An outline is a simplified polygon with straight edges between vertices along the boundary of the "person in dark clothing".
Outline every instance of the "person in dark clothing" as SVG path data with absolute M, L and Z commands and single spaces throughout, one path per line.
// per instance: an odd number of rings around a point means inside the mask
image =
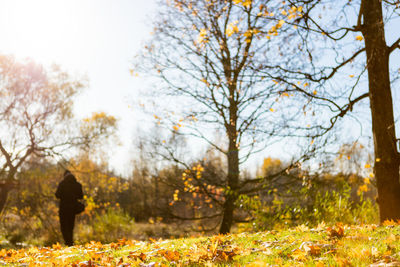
M 76 210 L 76 205 L 79 199 L 83 199 L 82 185 L 80 184 L 69 170 L 66 170 L 64 174 L 64 179 L 59 183 L 55 196 L 60 199 L 59 210 L 59 214 L 61 229 L 62 234 L 64 239 L 67 246 L 73 246 L 73 231 L 75 222 Z

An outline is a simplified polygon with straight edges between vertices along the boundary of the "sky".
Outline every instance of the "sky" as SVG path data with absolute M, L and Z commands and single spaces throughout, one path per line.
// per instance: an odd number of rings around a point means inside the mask
M 132 77 L 129 70 L 133 56 L 137 53 L 152 30 L 151 18 L 156 12 L 155 0 L 139 1 L 135 0 L 0 0 L 0 53 L 13 55 L 20 59 L 28 57 L 43 65 L 57 64 L 70 73 L 77 76 L 87 76 L 89 81 L 89 88 L 79 96 L 75 105 L 75 110 L 78 117 L 86 117 L 95 112 L 103 111 L 119 119 L 119 139 L 123 145 L 112 148 L 112 155 L 109 159 L 109 164 L 119 172 L 124 172 L 132 157 L 132 138 L 139 119 L 136 112 L 132 109 L 130 104 L 138 97 L 137 93 L 142 84 L 140 77 Z

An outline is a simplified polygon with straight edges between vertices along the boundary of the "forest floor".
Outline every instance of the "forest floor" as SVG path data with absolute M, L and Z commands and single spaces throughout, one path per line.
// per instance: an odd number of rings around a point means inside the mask
M 84 267 L 93 266 L 226 266 L 400 266 L 400 225 L 393 222 L 386 222 L 381 225 L 344 225 L 338 224 L 332 227 L 321 224 L 317 227 L 312 228 L 302 225 L 286 230 L 274 230 L 262 232 L 211 236 L 207 237 L 140 241 L 124 239 L 114 243 L 104 244 L 94 241 L 87 244 L 70 247 L 65 247 L 58 244 L 48 247 L 33 247 L 16 250 L 12 249 L 0 249 L 0 266 L 80 266 Z

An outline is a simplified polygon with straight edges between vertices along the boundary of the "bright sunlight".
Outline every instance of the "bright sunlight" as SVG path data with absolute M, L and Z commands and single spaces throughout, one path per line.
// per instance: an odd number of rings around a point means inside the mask
M 7 4 L 1 8 L 5 14 L 0 17 L 9 27 L 5 30 L 15 37 L 10 40 L 5 40 L 7 47 L 11 48 L 14 53 L 19 56 L 28 56 L 40 61 L 52 62 L 54 58 L 60 57 L 67 60 L 74 54 L 79 53 L 78 44 L 89 37 L 84 35 L 83 26 L 91 19 L 89 10 L 82 1 L 63 1 L 41 0 L 37 1 L 23 0 L 17 1 L 7 1 Z M 86 17 L 88 21 L 81 21 L 82 17 Z M 80 13 L 86 13 L 85 16 L 80 16 Z

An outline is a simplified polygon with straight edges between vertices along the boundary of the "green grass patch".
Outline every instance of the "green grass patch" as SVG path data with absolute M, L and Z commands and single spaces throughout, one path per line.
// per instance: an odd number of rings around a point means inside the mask
M 382 226 L 370 225 L 355 225 L 351 226 L 338 224 L 333 227 L 322 225 L 311 229 L 304 225 L 289 229 L 278 231 L 274 230 L 254 233 L 245 233 L 204 237 L 175 239 L 165 239 L 142 241 L 121 239 L 117 242 L 106 244 L 93 241 L 89 243 L 72 247 L 64 247 L 58 244 L 48 247 L 32 247 L 18 250 L 12 249 L 0 249 L 0 265 L 15 266 L 46 266 L 50 265 L 61 266 L 369 266 L 373 264 L 377 266 L 400 266 L 400 225 L 393 223 L 386 223 Z

